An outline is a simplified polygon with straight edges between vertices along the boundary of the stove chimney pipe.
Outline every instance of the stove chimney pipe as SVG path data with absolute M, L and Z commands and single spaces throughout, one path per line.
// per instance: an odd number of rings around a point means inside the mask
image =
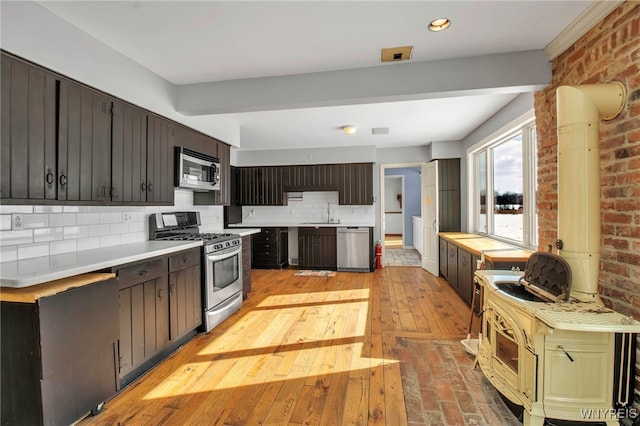
M 556 92 L 557 108 L 558 172 L 558 240 L 556 244 L 560 255 L 570 264 L 572 275 L 571 296 L 583 301 L 602 303 L 598 294 L 598 285 L 601 237 L 600 206 L 600 174 L 599 119 L 609 120 L 617 116 L 623 109 L 626 98 L 626 90 L 622 82 L 559 87 Z

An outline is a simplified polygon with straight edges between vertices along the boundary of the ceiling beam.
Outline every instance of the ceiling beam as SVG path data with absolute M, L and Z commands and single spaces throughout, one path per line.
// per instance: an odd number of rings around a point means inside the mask
M 552 72 L 548 58 L 542 50 L 541 50 L 423 62 L 394 63 L 373 67 L 323 72 L 183 85 L 177 87 L 177 111 L 186 115 L 217 114 L 346 105 L 442 98 L 485 94 L 529 92 L 542 89 L 551 82 Z

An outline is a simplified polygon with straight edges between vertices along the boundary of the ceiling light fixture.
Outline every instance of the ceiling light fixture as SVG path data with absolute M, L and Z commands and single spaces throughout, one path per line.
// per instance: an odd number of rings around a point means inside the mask
M 352 125 L 343 125 L 345 126 L 341 126 L 341 129 L 344 133 L 348 135 L 352 135 L 356 133 L 357 131 L 357 127 Z
M 439 18 L 430 22 L 428 28 L 430 31 L 437 32 L 442 31 L 446 29 L 451 25 L 451 21 L 449 19 L 445 18 Z

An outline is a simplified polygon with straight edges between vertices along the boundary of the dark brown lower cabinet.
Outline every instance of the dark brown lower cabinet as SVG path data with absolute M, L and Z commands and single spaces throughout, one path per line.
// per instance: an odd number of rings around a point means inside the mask
M 450 284 L 457 290 L 459 286 L 458 283 L 458 248 L 453 244 L 447 241 L 447 273 L 446 277 Z
M 458 269 L 457 273 L 458 283 L 458 292 L 463 299 L 470 305 L 473 292 L 473 273 L 475 269 L 472 263 L 472 254 L 462 249 L 458 249 Z
M 299 268 L 308 269 L 318 269 L 337 270 L 337 256 L 336 227 L 319 227 L 315 228 L 307 227 L 299 227 L 298 232 Z
M 288 228 L 282 227 L 267 227 L 261 229 L 260 233 L 252 235 L 252 268 L 276 268 L 280 269 L 284 267 L 288 264 Z
M 201 287 L 200 249 L 197 248 L 169 257 L 169 310 L 170 324 L 169 337 L 171 341 L 178 340 L 202 324 Z
M 2 425 L 65 425 L 72 424 L 92 410 L 97 410 L 103 402 L 113 396 L 119 388 L 116 358 L 118 337 L 118 287 L 114 279 L 79 287 L 39 299 L 34 303 L 3 302 L 0 311 L 2 325 L 1 332 L 1 382 L 2 402 L 0 410 L 0 421 Z
M 446 280 L 448 272 L 447 267 L 447 259 L 448 261 L 447 252 L 447 241 L 441 238 L 439 240 L 439 267 L 440 273 Z
M 200 249 L 192 249 L 177 253 L 170 256 L 164 256 L 113 268 L 119 279 L 119 315 L 120 331 L 119 354 L 119 371 L 120 385 L 125 386 L 156 364 L 179 346 L 191 338 L 202 321 L 200 257 Z
M 248 294 L 251 290 L 251 270 L 252 248 L 251 242 L 252 240 L 251 235 L 246 235 L 242 237 L 242 267 L 243 289 L 243 299 L 247 299 Z

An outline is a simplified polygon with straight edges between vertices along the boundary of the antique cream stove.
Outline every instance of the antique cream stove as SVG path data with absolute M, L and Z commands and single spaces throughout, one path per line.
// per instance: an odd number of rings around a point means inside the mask
M 509 400 L 523 407 L 524 425 L 543 425 L 545 418 L 579 421 L 605 422 L 611 426 L 619 424 L 619 418 L 629 412 L 635 378 L 635 333 L 640 332 L 640 323 L 605 307 L 598 294 L 598 278 L 600 263 L 600 229 L 599 118 L 612 119 L 623 109 L 627 91 L 621 83 L 615 83 L 561 87 L 557 89 L 558 127 L 558 238 L 556 245 L 559 256 L 547 255 L 557 268 L 527 264 L 525 272 L 495 271 L 476 271 L 474 280 L 484 288 L 483 338 L 478 351 L 478 362 L 485 376 Z

